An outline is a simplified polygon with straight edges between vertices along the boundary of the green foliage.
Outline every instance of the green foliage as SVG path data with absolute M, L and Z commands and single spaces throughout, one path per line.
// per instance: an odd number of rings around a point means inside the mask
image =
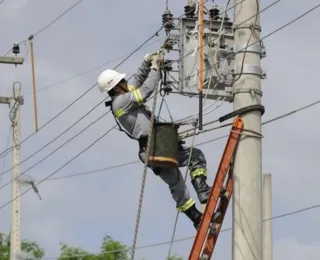
M 172 256 L 168 258 L 166 259 L 168 260 L 184 260 L 180 257 L 176 256 Z
M 77 247 L 71 247 L 64 243 L 60 243 L 60 256 L 58 260 L 130 260 L 130 248 L 118 241 L 114 240 L 109 236 L 105 235 L 102 240 L 102 243 L 100 248 L 100 252 L 94 254 L 87 251 L 81 248 Z M 28 260 L 39 260 L 43 259 L 44 255 L 44 251 L 37 243 L 23 240 L 21 246 L 22 251 L 26 257 L 21 258 L 23 259 Z M 10 260 L 10 236 L 5 235 L 0 232 L 0 260 Z M 175 256 L 171 257 L 166 260 L 183 260 L 182 258 Z
M 44 254 L 44 250 L 41 248 L 34 242 L 23 240 L 21 243 L 21 251 L 30 257 L 28 258 L 34 260 L 39 260 L 43 258 Z M 10 236 L 0 233 L 0 259 L 3 260 L 9 260 L 10 258 Z
M 130 248 L 118 241 L 114 240 L 106 234 L 103 238 L 101 247 L 100 248 L 100 252 L 96 254 L 92 254 L 80 248 L 74 247 L 70 247 L 65 244 L 61 244 L 61 254 L 59 260 L 127 260 L 131 259 L 130 256 Z M 181 257 L 173 256 L 166 260 L 183 260 Z M 144 260 L 148 260 L 145 257 Z
M 118 241 L 114 240 L 109 236 L 105 235 L 102 242 L 100 253 L 96 254 L 92 254 L 80 248 L 70 247 L 65 244 L 61 244 L 61 254 L 59 260 L 67 260 L 65 259 L 72 260 L 129 260 L 128 248 L 122 244 Z

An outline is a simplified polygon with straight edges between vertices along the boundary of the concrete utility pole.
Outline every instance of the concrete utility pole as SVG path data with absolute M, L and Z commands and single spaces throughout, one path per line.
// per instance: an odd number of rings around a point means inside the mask
M 233 260 L 262 260 L 262 180 L 261 129 L 261 111 L 253 111 L 242 116 L 244 123 L 244 129 L 250 131 L 244 131 L 240 140 L 235 159 L 234 172 L 233 215 Z M 260 28 L 258 0 L 236 0 L 235 15 L 235 36 L 234 34 L 235 51 L 239 51 L 247 46 L 247 43 L 252 44 L 257 41 L 257 44 L 250 46 L 247 51 L 243 50 L 235 55 L 234 70 L 234 77 L 236 81 L 233 85 L 234 97 L 233 106 L 235 110 L 252 105 L 261 105 L 261 80 L 262 74 L 260 66 Z M 244 65 L 241 70 L 243 58 L 244 56 Z
M 20 173 L 20 165 L 19 167 L 20 159 L 20 106 L 19 102 L 20 91 L 14 87 L 13 97 L 10 106 L 10 118 L 12 121 L 13 145 L 12 167 L 14 167 L 12 170 L 12 199 L 13 200 L 12 205 L 11 235 L 10 260 L 16 260 L 16 255 L 20 252 L 21 248 L 20 223 L 20 190 L 18 177 Z
M 12 170 L 12 175 L 11 196 L 13 201 L 12 204 L 11 221 L 10 254 L 10 260 L 17 260 L 17 255 L 21 249 L 20 224 L 20 190 L 18 176 L 20 173 L 20 166 L 19 168 L 20 159 L 20 105 L 23 105 L 24 101 L 22 96 L 20 96 L 21 86 L 20 82 L 15 82 L 13 85 L 13 97 L 0 97 L 0 104 L 8 104 L 10 108 L 9 116 L 12 124 L 13 146 L 12 155 L 13 155 L 12 162 L 14 168 Z M 7 64 L 22 65 L 24 62 L 24 58 L 15 56 L 0 56 L 0 64 Z M 20 52 L 19 45 L 15 44 L 13 45 L 12 52 L 16 55 Z M 15 88 L 15 84 L 20 84 L 18 89 Z
M 11 221 L 10 254 L 10 260 L 16 260 L 16 256 L 19 251 L 21 247 L 20 228 L 20 192 L 19 183 L 17 177 L 20 173 L 20 169 L 19 165 L 20 159 L 20 145 L 19 147 L 20 139 L 20 105 L 23 105 L 23 99 L 20 95 L 20 91 L 15 88 L 14 89 L 13 97 L 0 97 L 0 104 L 8 104 L 10 107 L 9 117 L 10 117 L 12 123 L 13 143 L 13 153 L 12 163 L 14 168 L 12 170 L 12 179 L 13 179 L 11 187 L 11 196 L 13 200 L 12 205 Z
M 263 180 L 263 220 L 265 220 L 263 223 L 263 260 L 272 260 L 273 258 L 273 245 L 272 224 L 272 219 L 271 221 L 272 215 L 272 181 L 271 174 L 265 174 Z

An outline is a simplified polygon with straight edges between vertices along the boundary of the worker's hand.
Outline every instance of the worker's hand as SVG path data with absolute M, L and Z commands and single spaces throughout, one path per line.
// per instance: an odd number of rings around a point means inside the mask
M 152 57 L 155 55 L 157 55 L 157 52 L 152 52 L 154 53 L 149 53 L 144 56 L 144 59 L 145 61 L 150 63 L 152 61 Z
M 159 54 L 154 55 L 152 57 L 151 64 L 151 68 L 153 68 L 157 70 L 159 69 L 160 65 L 161 58 Z

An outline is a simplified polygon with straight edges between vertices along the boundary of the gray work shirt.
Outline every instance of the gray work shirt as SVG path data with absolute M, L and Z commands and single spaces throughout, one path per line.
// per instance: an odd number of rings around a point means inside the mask
M 112 103 L 112 109 L 115 116 L 118 121 L 127 133 L 137 140 L 143 137 L 147 137 L 149 132 L 150 124 L 150 112 L 144 104 L 146 102 L 147 98 L 151 96 L 160 79 L 160 72 L 154 69 L 150 69 L 150 62 L 143 61 L 138 70 L 135 76 L 132 84 L 129 84 L 130 91 L 115 97 Z

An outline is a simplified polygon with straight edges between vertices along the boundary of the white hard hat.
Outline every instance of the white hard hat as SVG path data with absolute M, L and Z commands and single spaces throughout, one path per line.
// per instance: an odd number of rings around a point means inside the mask
M 100 88 L 101 93 L 104 93 L 108 92 L 116 86 L 121 80 L 125 78 L 126 74 L 122 73 L 119 73 L 114 70 L 112 70 L 108 69 L 104 71 L 99 75 L 98 80 L 99 90 Z

